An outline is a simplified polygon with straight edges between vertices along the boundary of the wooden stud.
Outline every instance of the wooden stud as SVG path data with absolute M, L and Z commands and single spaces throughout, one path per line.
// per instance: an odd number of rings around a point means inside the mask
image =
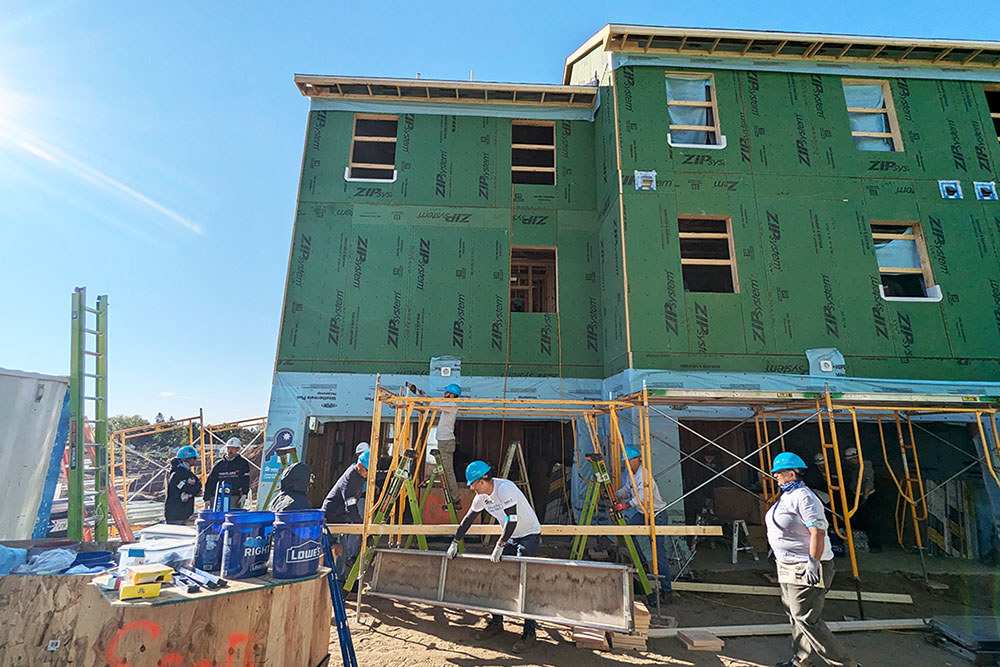
M 752 595 L 781 596 L 780 587 L 727 584 L 722 584 L 679 581 L 672 584 L 673 590 L 682 591 L 734 594 L 741 595 Z M 910 595 L 902 594 L 871 592 L 862 592 L 862 601 L 907 604 L 912 604 L 913 600 Z M 827 590 L 825 599 L 846 600 L 857 600 L 857 593 L 852 591 Z
M 713 626 L 697 628 L 650 628 L 648 635 L 649 639 L 677 637 L 679 632 L 698 630 L 709 632 L 717 637 L 780 635 L 789 634 L 791 630 L 791 625 L 787 623 L 773 624 L 734 625 L 730 626 Z M 927 628 L 928 619 L 918 618 L 914 619 L 884 619 L 860 621 L 850 621 L 830 622 L 826 624 L 831 631 L 840 632 L 890 630 L 922 630 Z
M 968 64 L 982 53 L 983 53 L 983 49 L 975 49 L 971 54 L 961 61 L 961 64 L 964 65 Z
M 582 525 L 541 524 L 541 535 L 603 535 L 610 536 L 639 535 L 648 536 L 650 527 L 643 525 Z M 436 535 L 445 536 L 454 535 L 458 528 L 458 524 L 420 524 L 416 525 L 380 524 L 371 524 L 368 528 L 369 535 Z M 655 525 L 656 535 L 689 535 L 722 536 L 722 526 L 687 525 Z M 474 524 L 468 530 L 467 535 L 500 535 L 501 527 L 496 524 Z M 363 524 L 327 524 L 333 534 L 362 534 Z

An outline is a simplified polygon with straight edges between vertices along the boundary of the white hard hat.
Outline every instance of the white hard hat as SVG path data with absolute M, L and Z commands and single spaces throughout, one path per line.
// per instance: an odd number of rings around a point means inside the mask
M 814 465 L 819 466 L 825 466 L 825 459 L 824 454 L 821 452 L 814 455 L 813 460 Z
M 355 450 L 355 454 L 359 454 L 365 451 L 370 450 L 370 446 L 368 442 L 361 442 L 356 446 Z
M 232 437 L 226 441 L 224 447 L 233 447 L 241 449 L 243 445 L 242 441 L 237 437 Z
M 844 453 L 845 458 L 858 458 L 858 450 L 853 447 L 846 449 Z

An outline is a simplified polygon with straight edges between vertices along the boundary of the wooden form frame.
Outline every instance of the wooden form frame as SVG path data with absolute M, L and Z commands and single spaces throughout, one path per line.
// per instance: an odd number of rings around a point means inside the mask
M 873 241 L 889 241 L 896 240 L 911 241 L 915 244 L 920 261 L 921 267 L 885 267 L 878 265 L 880 275 L 919 274 L 923 276 L 926 290 L 936 285 L 926 247 L 926 243 L 920 222 L 914 221 L 871 220 L 870 225 L 899 227 L 904 230 L 908 227 L 912 229 L 912 233 L 898 233 L 872 232 Z
M 694 215 L 678 215 L 678 228 L 683 220 L 699 220 L 724 221 L 726 226 L 726 232 L 679 231 L 678 235 L 681 240 L 726 240 L 729 258 L 725 259 L 711 258 L 685 258 L 683 248 L 680 251 L 682 270 L 684 266 L 729 266 L 733 288 L 732 293 L 739 293 L 740 290 L 732 229 L 732 217 L 724 216 Z
M 849 86 L 881 86 L 884 102 L 884 108 L 858 107 L 847 107 L 847 112 L 857 114 L 884 115 L 889 128 L 889 132 L 871 132 L 851 130 L 852 137 L 889 139 L 892 152 L 903 152 L 904 148 L 891 90 L 888 80 L 843 77 L 841 82 L 845 88 Z
M 520 119 L 511 121 L 512 135 L 511 151 L 512 167 L 512 181 L 517 173 L 538 173 L 551 174 L 551 183 L 541 183 L 536 185 L 556 185 L 556 162 L 557 156 L 555 146 L 555 122 L 544 120 L 528 120 Z M 514 143 L 513 138 L 514 128 L 519 127 L 546 127 L 552 129 L 552 144 Z M 551 153 L 552 166 L 540 166 L 516 164 L 514 156 L 516 150 L 524 150 Z
M 1000 103 L 996 107 L 988 106 L 990 115 L 993 122 L 998 141 L 1000 141 L 1000 120 Z M 984 91 L 995 93 L 1000 99 L 1000 84 L 988 84 L 984 86 Z
M 669 71 L 665 73 L 665 79 L 674 78 L 700 80 L 709 80 L 708 88 L 710 100 L 671 100 L 668 94 L 667 100 L 668 112 L 670 106 L 685 107 L 694 107 L 710 109 L 713 123 L 709 125 L 686 125 L 669 123 L 669 131 L 702 131 L 713 135 L 713 140 L 709 145 L 715 146 L 720 144 L 722 135 L 719 117 L 714 74 L 710 73 L 684 72 Z M 671 145 L 687 145 L 672 140 Z
M 398 132 L 398 115 L 390 114 L 379 114 L 358 113 L 354 115 L 354 123 L 349 155 L 348 174 L 351 180 L 359 180 L 382 181 L 393 180 L 393 178 L 380 178 L 354 175 L 354 169 L 365 169 L 395 172 L 395 147 L 397 140 L 397 135 L 388 136 L 360 134 L 358 129 L 359 121 L 372 120 L 392 121 L 396 123 Z M 356 162 L 354 158 L 355 146 L 360 143 L 393 143 L 393 160 L 392 164 L 384 163 L 378 163 Z
M 510 276 L 510 299 L 512 305 L 515 298 L 522 298 L 525 302 L 525 310 L 517 312 L 536 313 L 558 313 L 558 275 L 557 266 L 558 259 L 557 248 L 553 247 L 531 246 L 511 246 L 511 253 Z M 534 297 L 534 282 L 536 269 L 545 270 L 545 283 L 542 290 L 540 310 L 535 308 Z M 552 256 L 551 260 L 545 259 L 535 259 L 515 256 L 520 251 L 542 251 L 551 252 Z M 515 267 L 522 267 L 527 269 L 527 286 L 514 283 L 515 275 Z
M 568 84 L 573 66 L 596 49 L 625 53 L 724 56 L 762 59 L 868 63 L 888 65 L 945 66 L 968 68 L 1000 68 L 1000 42 L 986 41 L 875 37 L 871 36 L 722 29 L 706 29 L 609 24 L 596 33 L 565 59 L 563 81 Z

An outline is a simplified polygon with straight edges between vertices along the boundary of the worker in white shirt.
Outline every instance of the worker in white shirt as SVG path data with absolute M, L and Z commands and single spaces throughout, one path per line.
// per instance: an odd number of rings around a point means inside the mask
M 462 509 L 460 494 L 454 468 L 454 455 L 456 447 L 455 430 L 455 425 L 458 409 L 454 404 L 443 404 L 437 427 L 436 439 L 444 470 L 445 481 L 456 512 Z M 461 396 L 461 388 L 456 382 L 445 387 L 444 398 L 456 398 Z
M 541 530 L 539 521 L 527 499 L 518 487 L 512 481 L 493 477 L 491 465 L 477 459 L 466 467 L 466 481 L 476 494 L 467 513 L 463 519 L 447 552 L 447 558 L 454 559 L 458 552 L 458 543 L 464 536 L 481 511 L 485 510 L 496 519 L 503 529 L 491 555 L 491 562 L 499 563 L 502 555 L 525 557 L 535 556 L 539 547 Z M 528 649 L 536 640 L 536 621 L 526 618 L 521 638 L 513 646 L 514 653 L 520 653 Z M 477 632 L 476 639 L 483 640 L 493 637 L 503 632 L 503 616 L 494 613 L 486 627 Z
M 620 502 L 614 507 L 624 510 L 626 520 L 629 525 L 646 525 L 646 486 L 640 450 L 633 446 L 626 446 L 623 458 L 632 472 L 631 476 L 627 473 L 623 474 L 624 485 L 616 491 L 616 499 Z M 657 535 L 655 543 L 657 562 L 660 578 L 660 586 L 661 596 L 669 602 L 671 590 L 671 578 L 666 536 Z M 649 487 L 652 495 L 652 508 L 655 525 L 669 525 L 669 520 L 666 504 L 661 497 L 655 480 L 651 480 Z M 649 558 L 645 556 L 643 547 L 648 547 L 648 538 L 640 536 L 635 538 L 640 546 L 639 553 L 647 563 L 647 570 L 650 570 L 651 546 Z

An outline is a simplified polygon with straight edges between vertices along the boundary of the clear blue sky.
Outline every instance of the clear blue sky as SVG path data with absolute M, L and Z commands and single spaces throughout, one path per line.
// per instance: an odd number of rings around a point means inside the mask
M 70 294 L 75 286 L 87 286 L 91 303 L 98 293 L 110 295 L 110 413 L 191 416 L 202 406 L 209 422 L 264 415 L 267 409 L 308 105 L 292 84 L 293 73 L 467 79 L 474 68 L 477 80 L 559 83 L 564 58 L 607 22 L 974 39 L 1000 39 L 1000 19 L 994 2 L 640 2 L 358 2 L 96 2 L 0 1 L 0 367 L 54 374 L 68 374 Z

